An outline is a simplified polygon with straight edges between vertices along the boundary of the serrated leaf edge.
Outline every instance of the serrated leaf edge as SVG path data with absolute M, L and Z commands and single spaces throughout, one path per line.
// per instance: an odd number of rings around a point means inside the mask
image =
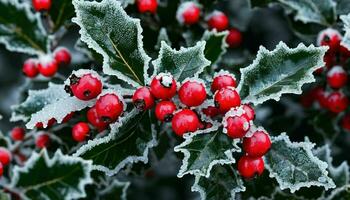
M 110 192 L 110 190 L 113 190 L 114 186 L 123 186 L 121 200 L 126 200 L 127 198 L 127 191 L 131 183 L 129 182 L 122 182 L 116 179 L 112 182 L 113 183 L 106 188 L 99 193 L 102 194 Z
M 343 38 L 341 42 L 341 45 L 345 47 L 349 50 L 350 50 L 350 14 L 346 15 L 341 15 L 340 18 L 344 24 L 343 30 L 345 31 L 345 36 L 344 34 Z
M 229 33 L 229 31 L 223 31 L 219 32 L 215 29 L 214 29 L 210 31 L 208 30 L 206 30 L 203 35 L 201 40 L 205 40 L 206 37 L 210 38 L 209 37 L 212 35 L 219 37 L 223 36 L 222 41 L 222 43 L 220 47 L 222 51 L 215 62 L 210 64 L 214 66 L 214 67 L 218 65 L 217 64 L 221 59 L 223 55 L 227 52 L 227 48 L 229 47 L 227 43 L 226 44 L 226 39 Z

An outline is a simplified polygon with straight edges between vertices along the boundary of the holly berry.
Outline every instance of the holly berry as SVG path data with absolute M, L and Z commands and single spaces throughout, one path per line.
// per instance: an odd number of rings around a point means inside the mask
M 32 2 L 33 6 L 36 11 L 46 11 L 50 9 L 51 5 L 51 0 L 32 0 Z
M 137 108 L 141 110 L 146 110 L 150 109 L 154 105 L 154 101 L 155 101 L 153 96 L 149 88 L 145 87 L 140 87 L 142 88 L 139 88 L 135 91 L 133 96 L 132 99 L 135 106 Z
M 225 117 L 224 122 L 224 127 L 228 136 L 235 139 L 236 138 L 241 138 L 245 136 L 248 131 L 250 127 L 250 123 L 249 120 L 246 115 L 242 114 L 241 116 L 231 116 Z
M 219 112 L 218 108 L 217 108 L 213 106 L 209 106 L 206 108 L 202 109 L 202 111 L 206 116 L 210 117 L 214 117 L 218 115 L 219 115 L 220 112 Z
M 199 127 L 200 122 L 196 113 L 193 111 L 189 109 L 184 109 L 180 111 L 176 113 L 175 113 L 172 119 L 172 128 L 176 135 L 180 136 L 181 137 L 186 133 L 191 132 L 195 132 Z
M 347 60 L 350 56 L 350 52 L 347 47 L 346 47 L 342 45 L 340 45 L 339 51 L 342 57 L 346 58 Z
M 63 118 L 62 123 L 65 123 L 72 119 L 74 115 L 74 112 L 72 112 L 68 114 Z
M 171 120 L 176 109 L 176 105 L 171 101 L 161 101 L 156 105 L 155 112 L 156 117 L 158 120 L 167 122 L 171 121 Z
M 100 120 L 106 123 L 110 123 L 116 121 L 118 117 L 122 114 L 124 105 L 123 104 L 123 103 L 116 94 L 109 93 L 100 97 L 97 101 L 95 106 L 96 108 L 97 115 L 99 116 Z
M 219 11 L 214 11 L 209 17 L 208 21 L 208 25 L 210 29 L 214 29 L 214 28 L 218 31 L 222 31 L 227 29 L 229 25 L 229 20 L 228 18 L 223 12 Z
M 242 107 L 245 112 L 245 114 L 249 121 L 250 120 L 254 120 L 255 118 L 255 112 L 253 108 L 249 105 L 248 104 L 244 104 L 243 106 L 242 104 Z
M 144 13 L 149 12 L 155 14 L 157 10 L 158 4 L 157 0 L 138 0 L 136 1 L 137 7 L 140 13 Z
M 41 149 L 44 148 L 45 148 L 49 145 L 50 141 L 50 139 L 48 135 L 46 134 L 42 134 L 37 137 L 35 142 L 37 147 Z
M 88 135 L 90 131 L 89 125 L 87 123 L 83 122 L 78 122 L 80 123 L 75 124 L 72 129 L 72 136 L 75 141 L 80 142 L 84 141 Z
M 37 60 L 33 59 L 28 59 L 24 62 L 22 70 L 25 76 L 30 77 L 28 78 L 33 78 L 37 76 L 39 73 L 39 71 L 37 65 Z
M 3 174 L 4 171 L 2 163 L 0 161 L 0 177 L 4 175 Z
M 247 179 L 251 179 L 252 178 L 256 175 L 260 175 L 263 173 L 264 169 L 264 162 L 262 158 L 262 157 L 255 158 L 244 155 L 239 159 L 237 167 L 240 175 L 245 178 Z
M 328 108 L 331 112 L 338 113 L 342 112 L 343 111 L 348 107 L 349 101 L 347 97 L 342 93 L 338 91 L 334 92 L 333 92 L 328 96 L 327 100 L 328 102 Z
M 267 133 L 263 131 L 257 130 L 259 131 L 254 132 L 252 136 L 250 137 L 245 137 L 243 140 L 243 149 L 249 157 L 260 157 L 266 154 L 270 148 L 271 146 L 271 141 Z
M 47 128 L 49 128 L 53 126 L 57 121 L 55 118 L 52 118 L 48 121 L 46 129 Z M 42 129 L 43 127 L 43 123 L 41 122 L 36 123 L 36 128 Z
M 214 92 L 228 86 L 235 87 L 237 86 L 236 80 L 230 75 L 217 75 L 213 80 L 212 85 L 211 83 L 211 88 L 212 92 Z
M 340 33 L 336 30 L 331 28 L 329 28 L 322 31 L 320 32 L 318 36 L 317 41 L 318 46 L 328 46 L 329 48 L 330 49 L 326 52 L 332 53 L 338 51 L 340 47 L 340 43 L 342 39 L 342 37 Z
M 54 58 L 58 64 L 58 65 L 62 66 L 66 66 L 70 64 L 71 62 L 71 54 L 67 48 L 63 47 L 60 47 L 56 49 L 53 54 L 54 54 Z
M 105 130 L 108 125 L 109 124 L 103 121 L 98 117 L 97 112 L 95 106 L 91 108 L 90 108 L 87 113 L 87 118 L 89 123 L 91 124 L 101 132 L 101 131 Z
M 23 128 L 19 127 L 14 127 L 11 131 L 11 138 L 15 141 L 20 141 L 24 139 L 25 134 L 25 130 Z
M 350 131 L 350 114 L 347 114 L 343 116 L 341 123 L 342 126 L 345 130 Z
M 151 92 L 155 98 L 164 100 L 172 98 L 176 93 L 177 86 L 175 81 L 173 77 L 170 73 L 161 73 L 152 79 L 150 87 Z
M 328 71 L 327 76 L 327 82 L 332 88 L 337 89 L 338 89 L 346 85 L 347 81 L 348 80 L 346 71 L 340 66 L 334 66 Z
M 196 3 L 192 2 L 184 2 L 186 3 L 182 3 L 177 11 L 177 13 L 176 15 L 179 22 L 186 25 L 191 25 L 196 24 L 199 20 L 201 13 L 201 11 L 199 7 Z
M 328 99 L 329 94 L 325 92 L 323 88 L 319 87 L 317 87 L 316 89 L 315 87 L 315 92 L 314 92 L 315 97 L 319 104 L 322 108 L 328 108 L 329 104 Z
M 80 77 L 75 77 L 77 76 L 73 75 L 70 77 L 70 85 L 71 91 L 75 97 L 76 97 L 81 100 L 87 101 L 95 98 L 101 93 L 102 89 L 102 83 L 100 79 L 96 77 L 95 77 L 91 74 L 84 74 L 84 75 Z
M 54 59 L 50 56 L 44 56 L 39 59 L 38 67 L 39 73 L 46 77 L 50 77 L 54 76 L 58 69 L 58 65 L 55 59 Z
M 225 87 L 227 88 L 223 88 L 217 91 L 214 96 L 214 102 L 216 107 L 219 108 L 219 109 L 221 113 L 225 113 L 231 109 L 231 108 L 239 106 L 241 104 L 241 100 L 239 95 L 235 88 L 229 87 Z
M 207 94 L 205 88 L 203 84 L 196 81 L 186 81 L 180 88 L 178 94 L 180 101 L 188 107 L 197 106 L 201 105 L 205 100 L 207 96 Z
M 229 33 L 226 39 L 226 41 L 230 48 L 236 48 L 240 46 L 242 42 L 242 36 L 241 32 L 237 29 L 233 28 L 234 29 L 230 29 Z
M 12 156 L 10 152 L 11 151 L 9 151 L 5 148 L 4 147 L 0 147 L 0 163 L 3 163 L 1 164 L 5 166 L 7 165 L 11 162 L 12 158 Z

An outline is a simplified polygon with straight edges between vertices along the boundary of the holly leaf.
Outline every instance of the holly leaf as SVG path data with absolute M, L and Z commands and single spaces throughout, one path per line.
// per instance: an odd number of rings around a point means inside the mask
M 8 50 L 18 52 L 36 55 L 40 53 L 45 53 L 48 49 L 49 41 L 48 36 L 41 22 L 40 17 L 38 13 L 34 14 L 31 10 L 29 5 L 25 2 L 21 3 L 17 0 L 0 0 L 0 43 L 4 44 Z
M 104 0 L 100 2 L 94 2 L 74 0 L 73 3 L 76 12 L 76 16 L 72 21 L 78 24 L 80 27 L 81 40 L 87 44 L 91 48 L 103 56 L 103 72 L 108 75 L 113 75 L 122 80 L 136 87 L 138 87 L 145 84 L 145 79 L 148 77 L 147 72 L 149 65 L 150 57 L 148 56 L 143 48 L 142 35 L 142 29 L 140 24 L 140 20 L 129 17 L 123 9 L 118 1 L 112 0 Z
M 212 172 L 209 178 L 206 178 L 202 176 L 197 175 L 195 178 L 195 182 L 191 189 L 195 191 L 199 192 L 202 200 L 211 200 L 226 199 L 235 200 L 235 194 L 239 192 L 245 191 L 245 187 L 243 186 L 243 182 L 237 172 L 232 166 L 228 165 L 216 165 L 212 170 Z
M 226 38 L 228 34 L 228 31 L 221 32 L 217 32 L 215 29 L 211 31 L 205 31 L 202 37 L 202 41 L 206 41 L 206 44 L 204 52 L 206 58 L 210 61 L 212 65 L 216 65 L 216 64 L 220 59 L 223 54 L 225 54 L 228 46 L 226 42 Z
M 206 42 L 202 41 L 196 44 L 195 46 L 187 48 L 183 48 L 183 47 L 179 50 L 172 49 L 171 47 L 164 42 L 161 42 L 161 46 L 158 58 L 152 62 L 152 63 L 155 68 L 155 74 L 153 75 L 163 72 L 168 72 L 172 74 L 175 79 L 179 82 L 183 81 L 185 78 L 192 77 L 197 77 L 203 71 L 205 67 L 210 65 L 210 61 L 206 59 L 204 53 Z
M 108 187 L 99 192 L 99 199 L 103 200 L 104 199 L 115 199 L 126 200 L 127 191 L 130 185 L 130 182 L 121 182 L 117 180 L 114 180 Z
M 234 140 L 230 139 L 227 135 L 223 133 L 221 128 L 215 127 L 206 133 L 198 133 L 189 135 L 184 142 L 174 148 L 174 152 L 182 152 L 184 155 L 183 163 L 177 177 L 182 177 L 187 174 L 197 175 L 204 176 L 208 178 L 212 169 L 215 165 L 232 164 L 236 162 L 233 156 L 233 152 L 239 152 L 240 148 L 236 145 L 240 140 Z
M 348 1 L 346 0 L 334 0 L 334 1 L 336 4 L 336 13 L 339 15 L 345 15 L 349 13 L 350 13 L 350 5 Z
M 270 99 L 279 100 L 282 94 L 290 93 L 301 94 L 302 92 L 301 88 L 303 84 L 315 81 L 312 73 L 321 66 L 324 66 L 323 57 L 327 49 L 326 47 L 315 47 L 311 45 L 308 47 L 300 43 L 296 48 L 289 48 L 285 43 L 280 42 L 272 52 L 263 47 L 260 47 L 256 58 L 251 65 L 245 68 L 241 69 L 241 80 L 238 89 L 244 102 L 248 103 L 252 103 L 256 105 L 260 104 Z
M 105 137 L 95 139 L 82 146 L 74 155 L 82 157 L 84 159 L 93 161 L 93 168 L 97 170 L 105 172 L 108 175 L 112 175 L 117 173 L 128 164 L 135 163 L 140 161 L 146 163 L 148 162 L 148 155 L 149 149 L 157 144 L 156 138 L 156 134 L 151 125 L 150 112 L 138 112 L 137 110 L 133 110 L 124 117 L 120 118 L 115 124 L 111 125 L 111 132 Z
M 135 2 L 135 0 L 116 0 L 120 2 L 123 8 L 126 8 L 128 5 L 136 3 Z
M 47 151 L 43 150 L 38 155 L 35 151 L 23 167 L 15 166 L 11 183 L 11 188 L 18 188 L 21 192 L 22 198 L 27 199 L 47 199 L 54 200 L 65 199 L 65 200 L 81 198 L 86 196 L 84 187 L 88 184 L 92 184 L 92 180 L 90 176 L 91 170 L 91 161 L 87 161 L 80 158 L 64 155 L 63 155 L 59 149 L 52 158 L 49 158 Z
M 347 185 L 340 187 L 333 190 L 329 196 L 320 198 L 320 199 L 329 200 L 346 200 L 350 199 L 350 185 Z
M 49 11 L 49 14 L 51 18 L 53 25 L 53 30 L 54 32 L 58 30 L 62 25 L 73 17 L 74 17 L 75 11 L 74 13 L 74 8 L 72 2 L 72 0 L 61 0 L 57 1 L 52 1 L 51 7 Z
M 297 142 L 291 142 L 286 134 L 284 133 L 276 137 L 272 137 L 272 146 L 269 152 L 265 156 L 265 167 L 269 172 L 271 178 L 275 178 L 279 184 L 281 190 L 288 189 L 293 193 L 303 187 L 318 186 L 323 187 L 327 190 L 335 187 L 333 180 L 328 176 L 327 167 L 327 163 L 322 161 L 313 154 L 312 151 L 314 144 L 307 142 L 295 143 Z
M 170 47 L 172 43 L 171 42 L 167 33 L 166 28 L 161 28 L 159 32 L 158 39 L 157 37 L 157 42 L 155 46 L 156 51 L 157 50 L 160 50 L 161 46 L 161 42 L 163 41 L 167 43 Z
M 341 45 L 347 48 L 348 49 L 350 49 L 350 14 L 346 15 L 341 15 L 340 18 L 344 24 L 344 29 L 345 33 L 341 42 Z

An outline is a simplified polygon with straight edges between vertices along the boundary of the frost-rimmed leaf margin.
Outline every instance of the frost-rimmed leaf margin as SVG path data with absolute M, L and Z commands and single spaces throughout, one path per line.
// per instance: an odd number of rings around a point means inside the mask
M 306 153 L 310 159 L 314 163 L 316 164 L 323 174 L 327 180 L 324 182 L 328 181 L 329 185 L 318 182 L 317 181 L 303 182 L 295 184 L 285 183 L 281 178 L 278 173 L 273 170 L 268 161 L 265 155 L 264 159 L 265 163 L 265 167 L 269 172 L 269 177 L 271 178 L 275 178 L 279 185 L 281 190 L 288 189 L 290 189 L 290 192 L 293 193 L 303 187 L 319 186 L 324 187 L 326 191 L 327 190 L 335 187 L 333 180 L 328 177 L 328 173 L 327 169 L 328 165 L 326 162 L 320 160 L 320 159 L 313 155 L 312 149 L 314 148 L 315 144 L 306 141 L 304 142 L 291 142 L 289 138 L 286 134 L 287 133 L 282 133 L 278 136 L 271 137 L 272 144 L 273 146 L 275 142 L 283 141 L 288 147 L 293 148 L 302 148 Z
M 167 33 L 167 32 L 166 28 L 162 27 L 159 32 L 157 39 L 157 44 L 156 42 L 155 48 L 156 50 L 160 50 L 161 46 L 161 43 L 162 41 L 166 42 L 170 47 L 172 44 Z
M 80 13 L 76 11 L 79 10 L 79 7 L 90 6 L 114 6 L 122 14 L 124 18 L 132 22 L 136 25 L 137 31 L 137 48 L 141 55 L 144 60 L 144 64 L 143 68 L 144 72 L 144 84 L 149 78 L 148 71 L 149 67 L 149 63 L 152 59 L 148 56 L 143 47 L 143 36 L 142 34 L 143 30 L 141 26 L 140 19 L 136 19 L 129 16 L 124 10 L 121 5 L 120 1 L 110 0 L 103 0 L 100 2 L 89 2 L 81 0 L 73 0 L 73 4 L 75 8 L 76 16 L 72 20 L 72 22 L 76 23 L 80 28 L 79 32 L 81 36 L 81 40 L 88 45 L 88 47 L 94 50 L 103 56 L 103 72 L 108 75 L 115 75 L 119 79 L 136 88 L 141 87 L 140 83 L 137 82 L 126 76 L 122 73 L 116 71 L 110 68 L 108 64 L 109 57 L 95 40 L 91 38 L 87 30 L 83 25 Z
M 257 105 L 271 99 L 279 101 L 282 95 L 287 93 L 298 94 L 302 93 L 302 89 L 303 84 L 314 82 L 315 80 L 313 73 L 315 70 L 325 65 L 323 58 L 324 55 L 328 49 L 328 47 L 315 47 L 313 44 L 307 47 L 301 43 L 295 48 L 289 48 L 285 43 L 281 41 L 276 47 L 273 51 L 268 51 L 265 47 L 261 46 L 260 47 L 255 60 L 247 67 L 240 69 L 241 75 L 241 79 L 239 84 L 237 88 L 241 96 L 243 103 L 251 103 Z M 248 94 L 243 94 L 250 91 L 244 91 L 242 87 L 247 87 L 245 81 L 248 73 L 251 73 L 255 68 L 259 66 L 259 62 L 265 56 L 274 56 L 279 51 L 284 50 L 290 53 L 296 53 L 301 50 L 304 51 L 310 51 L 310 49 L 316 51 L 319 55 L 316 64 L 308 70 L 304 76 L 296 83 L 297 85 L 293 87 L 293 85 L 283 85 L 279 91 L 272 94 L 259 97 L 255 97 L 259 94 L 252 95 Z M 262 91 L 266 90 L 266 88 L 262 88 L 264 89 L 259 89 Z
M 103 195 L 110 192 L 115 188 L 113 187 L 122 187 L 122 195 L 120 196 L 121 200 L 126 200 L 127 198 L 127 191 L 131 183 L 129 182 L 122 182 L 116 179 L 108 186 L 108 187 L 99 192 L 100 195 Z
M 215 29 L 211 30 L 207 30 L 204 32 L 202 37 L 201 40 L 206 41 L 206 46 L 204 54 L 206 54 L 207 47 L 209 43 L 208 42 L 212 36 L 220 38 L 221 37 L 222 37 L 221 42 L 221 46 L 220 44 L 221 51 L 213 63 L 213 61 L 211 61 L 211 65 L 212 65 L 215 67 L 217 64 L 221 59 L 223 55 L 227 52 L 227 48 L 229 47 L 227 43 L 226 44 L 226 39 L 229 33 L 228 31 L 223 31 L 219 32 Z M 211 59 L 206 58 L 209 60 Z
M 344 24 L 344 28 L 342 29 L 344 29 L 345 33 L 342 39 L 341 44 L 341 45 L 345 47 L 349 50 L 350 50 L 350 14 L 346 15 L 341 15 L 340 18 Z
M 12 179 L 10 185 L 11 188 L 15 188 L 15 186 L 18 181 L 19 177 L 19 173 L 28 173 L 38 160 L 43 156 L 46 165 L 49 167 L 53 166 L 56 162 L 63 164 L 67 163 L 70 164 L 81 163 L 83 166 L 85 177 L 79 182 L 78 187 L 78 188 L 81 193 L 71 194 L 64 197 L 65 200 L 75 199 L 80 198 L 86 197 L 85 187 L 88 183 L 89 184 L 93 183 L 93 179 L 91 177 L 92 166 L 92 162 L 80 158 L 69 156 L 62 154 L 61 150 L 59 149 L 58 149 L 50 160 L 48 153 L 45 148 L 39 153 L 33 152 L 30 158 L 28 159 L 23 167 L 15 166 L 13 170 L 13 174 Z M 27 199 L 25 195 L 23 194 L 22 194 L 21 198 Z

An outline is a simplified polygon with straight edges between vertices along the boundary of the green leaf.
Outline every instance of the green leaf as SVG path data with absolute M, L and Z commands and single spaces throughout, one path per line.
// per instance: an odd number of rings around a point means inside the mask
M 232 166 L 228 165 L 216 165 L 212 170 L 212 172 L 209 178 L 206 178 L 202 176 L 196 176 L 194 185 L 192 187 L 192 191 L 196 191 L 199 192 L 202 200 L 224 200 L 228 199 L 233 200 L 235 199 L 235 194 L 242 191 L 245 191 L 245 187 L 243 186 L 243 182 L 237 172 Z
M 99 193 L 99 199 L 103 200 L 110 199 L 115 199 L 126 200 L 127 191 L 130 185 L 130 182 L 121 182 L 117 180 L 114 180 L 110 185 Z
M 322 199 L 327 200 L 346 200 L 350 199 L 350 185 L 345 185 L 345 186 L 334 189 L 330 195 L 326 197 L 322 197 Z
M 344 27 L 345 33 L 341 42 L 341 45 L 345 46 L 348 49 L 350 49 L 350 14 L 346 15 L 344 15 L 340 16 L 340 18 L 344 24 Z
M 147 71 L 149 64 L 150 58 L 143 49 L 142 34 L 142 29 L 140 24 L 140 20 L 129 17 L 123 9 L 118 1 L 112 0 L 104 0 L 100 2 L 94 2 L 75 0 L 73 2 L 77 17 L 73 18 L 73 22 L 77 23 L 80 27 L 81 40 L 87 44 L 91 48 L 103 56 L 103 70 L 105 74 L 112 75 L 136 87 L 138 87 L 145 84 L 145 79 L 148 78 Z
M 51 7 L 49 11 L 49 14 L 51 18 L 53 25 L 53 31 L 57 31 L 62 25 L 73 17 L 74 17 L 75 11 L 74 13 L 74 8 L 72 2 L 72 0 L 54 0 L 56 1 L 52 1 Z
M 280 136 L 272 137 L 272 146 L 269 152 L 265 156 L 265 167 L 270 173 L 270 177 L 275 178 L 280 186 L 281 190 L 288 189 L 293 193 L 303 187 L 318 186 L 323 187 L 327 190 L 335 187 L 333 180 L 328 175 L 327 168 L 327 164 L 313 155 L 312 150 L 314 144 L 307 142 L 295 143 L 297 142 L 291 142 L 286 134 L 282 133 Z
M 182 177 L 187 174 L 190 174 L 204 176 L 208 178 L 212 169 L 215 165 L 232 164 L 236 162 L 233 156 L 233 152 L 239 152 L 240 148 L 236 145 L 240 140 L 233 140 L 226 135 L 222 132 L 222 128 L 214 127 L 206 133 L 198 133 L 189 135 L 184 142 L 174 148 L 174 152 L 182 152 L 184 155 L 183 163 L 177 177 Z
M 0 200 L 10 200 L 11 198 L 11 196 L 7 193 L 6 193 L 2 190 L 0 190 Z
M 92 180 L 90 176 L 91 170 L 91 161 L 86 161 L 80 158 L 64 155 L 58 150 L 51 159 L 49 157 L 47 151 L 43 150 L 40 154 L 35 153 L 35 151 L 23 167 L 15 166 L 11 183 L 11 187 L 20 189 L 23 198 L 27 198 L 35 200 L 48 199 L 52 200 L 56 199 L 58 200 L 63 199 L 67 200 L 80 198 L 86 196 L 84 187 L 88 184 L 92 184 Z
M 135 2 L 135 0 L 116 0 L 120 2 L 123 8 L 126 8 L 128 5 L 136 3 Z
M 30 54 L 34 55 L 47 52 L 48 48 L 49 42 L 48 36 L 41 22 L 40 17 L 38 13 L 34 14 L 31 10 L 28 3 L 21 3 L 17 0 L 0 0 L 0 43 L 4 44 L 8 50 L 18 52 Z
M 350 13 L 350 5 L 348 0 L 334 0 L 334 1 L 336 4 L 336 13 L 339 15 L 345 15 L 349 13 Z
M 141 161 L 147 164 L 148 160 L 148 153 L 150 148 L 156 145 L 156 134 L 152 127 L 151 123 L 150 112 L 138 112 L 137 110 L 133 110 L 124 117 L 120 118 L 115 124 L 111 125 L 111 132 L 105 137 L 95 139 L 82 146 L 74 155 L 82 157 L 84 159 L 93 161 L 94 169 L 105 172 L 106 174 L 111 175 L 118 173 L 125 165 Z
M 178 82 L 180 82 L 189 77 L 196 77 L 203 71 L 205 67 L 210 65 L 210 61 L 205 58 L 204 51 L 206 43 L 202 41 L 196 44 L 195 46 L 187 48 L 182 48 L 178 50 L 173 49 L 164 42 L 161 42 L 161 46 L 158 58 L 152 62 L 152 63 L 155 68 L 155 74 L 163 72 L 167 72 L 171 73 Z
M 161 46 L 161 42 L 163 41 L 167 43 L 170 47 L 172 43 L 171 42 L 167 33 L 166 28 L 161 28 L 159 32 L 158 39 L 157 37 L 157 42 L 155 48 L 156 50 L 160 50 Z
M 281 41 L 272 52 L 263 47 L 260 47 L 256 58 L 251 65 L 245 68 L 241 69 L 241 80 L 238 89 L 244 102 L 252 103 L 256 105 L 260 104 L 270 99 L 279 100 L 282 94 L 290 93 L 301 94 L 302 92 L 301 88 L 303 84 L 315 81 L 312 73 L 321 66 L 324 66 L 323 57 L 327 49 L 326 47 L 315 47 L 311 45 L 308 47 L 300 43 L 296 48 L 290 48 Z
M 226 50 L 228 46 L 226 42 L 226 38 L 228 34 L 228 31 L 221 32 L 217 32 L 215 29 L 211 31 L 205 31 L 202 37 L 202 41 L 206 41 L 206 44 L 204 52 L 206 58 L 210 61 L 212 65 L 214 65 L 220 60 L 222 55 L 226 53 Z

